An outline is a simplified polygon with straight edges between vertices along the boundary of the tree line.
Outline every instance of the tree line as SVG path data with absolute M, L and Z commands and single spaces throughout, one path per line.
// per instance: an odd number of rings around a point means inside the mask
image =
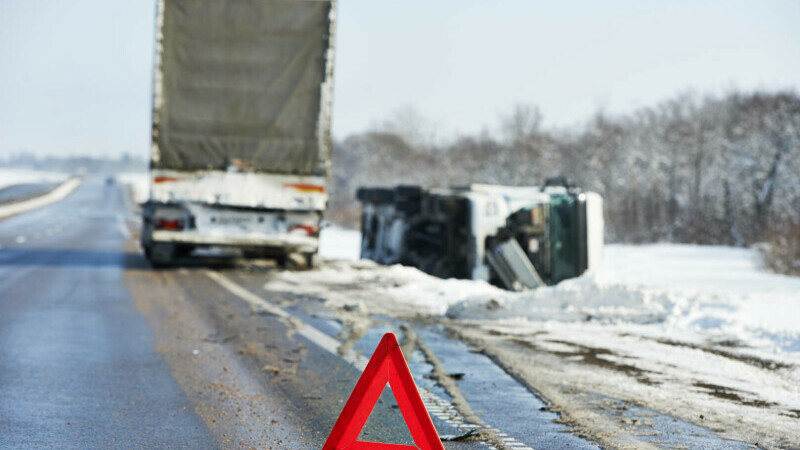
M 659 241 L 743 246 L 768 242 L 769 264 L 781 272 L 800 272 L 800 97 L 792 91 L 732 93 L 722 96 L 699 96 L 688 93 L 626 115 L 611 115 L 599 111 L 586 123 L 572 129 L 552 129 L 544 127 L 540 110 L 530 105 L 519 105 L 500 118 L 499 133 L 484 131 L 440 142 L 433 138 L 435 127 L 407 111 L 371 129 L 334 142 L 330 220 L 357 227 L 359 210 L 355 195 L 357 187 L 408 184 L 447 186 L 481 183 L 516 185 L 539 185 L 549 176 L 564 175 L 584 189 L 600 193 L 604 198 L 606 238 L 609 242 L 645 243 Z

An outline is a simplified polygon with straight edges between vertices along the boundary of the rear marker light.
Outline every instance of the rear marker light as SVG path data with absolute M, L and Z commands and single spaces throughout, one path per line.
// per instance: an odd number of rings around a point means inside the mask
M 294 225 L 288 228 L 290 233 L 298 232 L 302 232 L 309 236 L 318 236 L 319 232 L 319 227 L 311 225 Z
M 179 219 L 157 219 L 155 226 L 157 229 L 172 230 L 182 230 L 184 227 L 184 221 Z
M 308 193 L 315 192 L 322 193 L 326 192 L 324 186 L 310 184 L 294 183 L 283 184 L 285 188 L 291 188 L 297 190 L 301 192 Z
M 179 178 L 166 176 L 157 176 L 153 178 L 153 182 L 157 184 L 168 182 L 175 182 L 180 181 Z

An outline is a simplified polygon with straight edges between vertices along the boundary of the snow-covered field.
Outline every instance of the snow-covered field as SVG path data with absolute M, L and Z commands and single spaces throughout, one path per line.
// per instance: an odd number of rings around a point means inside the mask
M 382 267 L 367 261 L 356 261 L 358 241 L 356 232 L 330 228 L 322 236 L 323 257 L 348 259 L 324 263 L 319 271 L 277 274 L 264 288 L 322 297 L 329 308 L 348 314 L 388 315 L 412 320 L 419 316 L 442 323 L 549 399 L 568 421 L 613 447 L 625 447 L 625 435 L 633 432 L 624 424 L 614 422 L 596 405 L 599 395 L 620 399 L 714 429 L 726 437 L 776 448 L 800 446 L 800 278 L 777 275 L 762 269 L 757 251 L 738 248 L 670 244 L 606 246 L 603 272 L 525 293 L 510 293 L 478 281 L 436 279 L 409 267 Z
M 68 174 L 24 169 L 0 168 L 0 189 L 19 184 L 40 183 L 59 183 L 65 181 L 69 176 Z

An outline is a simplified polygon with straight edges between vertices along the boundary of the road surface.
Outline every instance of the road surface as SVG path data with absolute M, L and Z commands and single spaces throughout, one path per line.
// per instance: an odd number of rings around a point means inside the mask
M 598 448 L 594 442 L 575 435 L 543 402 L 487 358 L 451 338 L 436 324 L 404 324 L 388 318 L 375 318 L 356 335 L 350 337 L 316 299 L 266 291 L 262 287 L 276 269 L 266 261 L 244 262 L 230 256 L 208 256 L 185 261 L 178 268 L 155 271 L 142 259 L 136 241 L 137 218 L 119 186 L 90 177 L 65 200 L 0 222 L 0 447 L 85 448 L 134 447 L 183 448 L 321 448 L 360 374 L 360 369 L 385 331 L 396 331 L 435 424 L 448 449 Z M 390 391 L 386 389 L 361 435 L 361 440 L 413 444 Z M 678 442 L 702 449 L 730 444 L 700 429 Z M 666 416 L 663 426 L 667 433 L 678 422 Z

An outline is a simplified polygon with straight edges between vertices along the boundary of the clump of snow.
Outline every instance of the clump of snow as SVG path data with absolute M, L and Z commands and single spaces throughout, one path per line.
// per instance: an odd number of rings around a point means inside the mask
M 346 229 L 336 226 L 324 227 L 320 232 L 319 241 L 319 254 L 322 258 L 332 260 L 347 260 L 354 261 L 360 259 L 361 237 L 361 233 L 356 230 Z
M 355 309 L 367 313 L 400 316 L 433 315 L 438 317 L 444 314 L 449 305 L 473 295 L 490 296 L 503 294 L 504 291 L 487 283 L 468 280 L 443 280 L 424 273 L 415 268 L 398 265 L 390 266 L 382 266 L 367 260 L 355 261 L 331 261 L 323 263 L 318 270 L 306 272 L 280 272 L 265 285 L 265 289 L 314 296 L 324 299 L 327 306 L 334 308 Z
M 115 176 L 117 182 L 128 187 L 131 193 L 131 198 L 138 204 L 144 203 L 149 198 L 149 177 L 147 172 L 127 172 L 123 173 L 117 173 Z
M 68 174 L 56 172 L 41 171 L 26 169 L 22 169 L 0 168 L 0 189 L 19 184 L 44 183 L 60 183 L 65 181 L 69 178 Z

